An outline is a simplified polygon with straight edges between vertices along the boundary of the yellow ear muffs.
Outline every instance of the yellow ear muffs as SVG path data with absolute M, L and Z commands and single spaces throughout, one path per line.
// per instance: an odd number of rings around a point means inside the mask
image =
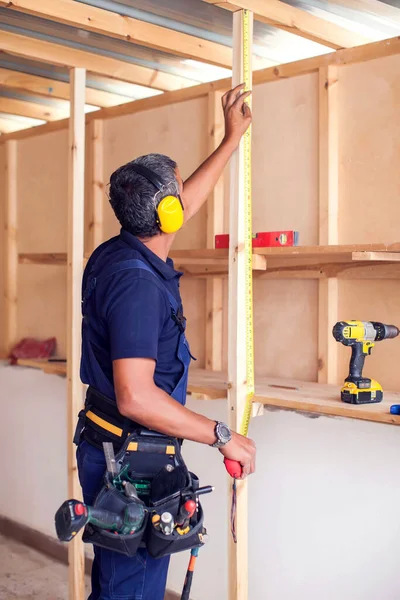
M 160 202 L 157 208 L 157 212 L 158 224 L 162 232 L 169 234 L 175 233 L 182 227 L 184 220 L 184 215 L 182 203 L 179 197 L 170 195 L 163 198 Z

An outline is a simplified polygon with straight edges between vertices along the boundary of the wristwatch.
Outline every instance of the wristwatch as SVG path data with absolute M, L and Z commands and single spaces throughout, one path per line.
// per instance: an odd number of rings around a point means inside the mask
M 214 432 L 216 437 L 216 442 L 212 444 L 212 447 L 220 448 L 224 446 L 231 440 L 232 436 L 230 428 L 226 424 L 222 422 L 217 421 Z

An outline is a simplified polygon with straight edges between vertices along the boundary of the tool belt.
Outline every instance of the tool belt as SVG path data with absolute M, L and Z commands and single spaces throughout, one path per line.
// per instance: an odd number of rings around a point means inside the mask
M 98 528 L 93 523 L 86 526 L 83 536 L 84 542 L 100 546 L 128 556 L 134 556 L 139 547 L 146 547 L 150 555 L 157 558 L 204 545 L 206 531 L 203 525 L 203 509 L 197 500 L 197 510 L 190 522 L 190 526 L 183 531 L 177 528 L 167 535 L 155 525 L 166 511 L 176 521 L 181 506 L 189 498 L 193 498 L 200 485 L 197 476 L 188 471 L 181 455 L 179 440 L 147 431 L 137 431 L 128 436 L 115 458 L 120 473 L 115 477 L 106 471 L 104 478 L 104 484 L 94 502 L 94 507 L 121 514 L 132 500 L 126 497 L 123 492 L 123 481 L 128 481 L 134 484 L 141 502 L 145 505 L 145 517 L 139 531 L 124 535 Z M 179 486 L 169 486 L 168 477 L 172 477 L 178 472 L 182 479 Z
M 153 517 L 160 517 L 165 512 L 169 512 L 176 521 L 180 508 L 186 499 L 194 497 L 199 485 L 198 477 L 188 470 L 181 454 L 181 440 L 149 430 L 121 416 L 115 402 L 89 387 L 87 393 L 84 410 L 80 412 L 74 440 L 77 445 L 82 438 L 103 450 L 102 442 L 111 441 L 116 452 L 115 458 L 122 474 L 136 486 L 140 498 L 145 504 L 146 516 L 140 530 L 132 534 L 122 535 L 99 528 L 92 524 L 86 526 L 83 536 L 83 542 L 94 544 L 133 557 L 139 547 L 146 547 L 151 556 L 157 558 L 203 545 L 205 530 L 203 524 L 203 511 L 200 503 L 197 499 L 197 511 L 191 521 L 189 530 L 183 534 L 174 529 L 171 534 L 167 535 L 153 525 Z M 104 477 L 104 484 L 96 498 L 93 506 L 117 513 L 122 513 L 131 500 L 124 496 L 119 478 L 113 479 L 107 471 Z M 180 484 L 178 489 L 170 489 L 166 477 L 169 472 L 180 474 Z M 159 484 L 164 476 L 165 484 L 161 481 L 161 493 Z

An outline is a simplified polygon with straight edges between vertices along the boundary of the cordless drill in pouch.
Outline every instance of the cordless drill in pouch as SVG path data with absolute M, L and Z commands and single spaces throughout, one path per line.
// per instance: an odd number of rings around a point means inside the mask
M 353 404 L 365 404 L 382 402 L 383 397 L 383 391 L 381 385 L 376 381 L 362 376 L 362 372 L 365 360 L 365 357 L 369 355 L 376 342 L 397 337 L 400 331 L 397 327 L 377 322 L 368 322 L 352 320 L 350 321 L 342 321 L 335 324 L 332 332 L 335 339 L 346 346 L 351 346 L 352 350 L 350 362 L 350 371 L 341 390 L 341 397 L 342 401 Z

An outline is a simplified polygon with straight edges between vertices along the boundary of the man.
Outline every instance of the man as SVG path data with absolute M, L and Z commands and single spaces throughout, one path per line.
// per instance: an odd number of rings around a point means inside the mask
M 222 102 L 225 120 L 225 136 L 220 146 L 184 184 L 176 163 L 163 155 L 147 155 L 119 168 L 111 176 L 109 193 L 111 205 L 122 227 L 120 235 L 101 245 L 90 258 L 83 277 L 82 381 L 90 386 L 88 396 L 91 403 L 102 403 L 96 418 L 82 415 L 77 440 L 78 444 L 77 457 L 80 478 L 85 502 L 91 505 L 103 484 L 105 461 L 102 449 L 104 422 L 112 422 L 108 427 L 110 435 L 116 437 L 116 450 L 134 424 L 173 437 L 216 446 L 224 457 L 241 462 L 244 477 L 255 470 L 255 446 L 251 440 L 229 430 L 225 424 L 218 423 L 185 408 L 187 380 L 190 353 L 184 332 L 185 321 L 183 315 L 179 290 L 180 273 L 174 270 L 172 261 L 167 257 L 176 233 L 165 233 L 180 227 L 171 227 L 163 221 L 169 219 L 168 205 L 161 214 L 161 201 L 171 198 L 186 223 L 207 199 L 251 121 L 251 114 L 242 85 L 224 94 Z M 164 600 L 169 557 L 155 560 L 141 547 L 134 558 L 95 546 L 90 600 Z

